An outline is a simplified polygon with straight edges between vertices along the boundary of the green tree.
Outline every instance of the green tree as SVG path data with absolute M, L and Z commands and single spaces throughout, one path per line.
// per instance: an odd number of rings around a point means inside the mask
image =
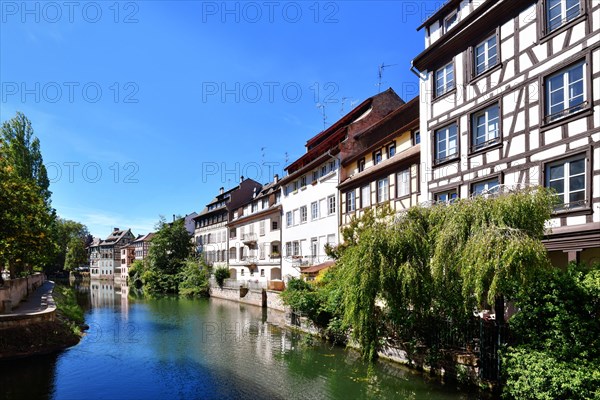
M 518 288 L 524 288 L 533 283 L 540 272 L 551 268 L 546 251 L 540 240 L 544 231 L 544 223 L 550 217 L 554 201 L 553 193 L 541 188 L 487 197 L 482 196 L 450 205 L 435 205 L 431 207 L 414 207 L 391 219 L 387 212 L 367 213 L 362 221 L 355 221 L 349 243 L 340 249 L 337 264 L 343 298 L 344 322 L 352 328 L 352 335 L 361 346 L 365 358 L 374 360 L 387 322 L 397 332 L 421 342 L 425 342 L 432 318 L 442 318 L 459 324 L 471 316 L 475 309 L 489 308 L 499 298 L 515 298 Z
M 151 293 L 178 293 L 179 278 L 178 274 L 184 266 L 185 262 L 191 255 L 193 250 L 193 246 L 190 235 L 186 229 L 182 218 L 178 218 L 175 222 L 167 223 L 163 217 L 156 226 L 157 229 L 151 243 L 152 243 L 148 254 L 148 262 L 142 277 L 143 284 L 146 290 Z
M 25 115 L 19 112 L 14 118 L 3 123 L 0 129 L 0 267 L 9 266 L 13 277 L 36 270 L 41 270 L 49 261 L 57 249 L 52 237 L 52 228 L 56 215 L 50 204 L 49 182 L 41 154 L 39 140 L 34 136 L 31 124 Z
M 64 267 L 65 270 L 72 271 L 78 268 L 78 267 L 86 265 L 88 260 L 84 239 L 77 237 L 73 237 L 69 242 L 67 249 L 65 262 Z
M 206 264 L 199 260 L 191 258 L 185 261 L 183 268 L 179 275 L 180 281 L 178 287 L 179 294 L 190 297 L 204 297 L 208 296 L 209 290 L 209 268 Z

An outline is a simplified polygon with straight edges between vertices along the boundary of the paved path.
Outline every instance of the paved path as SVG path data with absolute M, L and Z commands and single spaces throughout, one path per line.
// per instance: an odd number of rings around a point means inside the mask
M 46 281 L 23 301 L 18 306 L 13 309 L 11 314 L 26 314 L 39 312 L 45 310 L 50 305 L 54 306 L 54 302 L 51 296 L 51 294 L 55 284 L 51 281 Z

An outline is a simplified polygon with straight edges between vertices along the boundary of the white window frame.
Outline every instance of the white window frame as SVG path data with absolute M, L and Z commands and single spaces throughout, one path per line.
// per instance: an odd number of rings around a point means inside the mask
M 455 83 L 454 62 L 452 61 L 435 71 L 434 75 L 435 75 L 434 83 L 435 87 L 435 97 L 439 97 L 450 91 L 454 89 Z M 451 80 L 448 76 L 452 75 Z
M 452 159 L 458 156 L 458 139 L 459 141 L 458 132 L 458 126 L 455 122 L 447 126 L 434 130 L 435 150 L 435 162 L 438 163 L 448 160 Z M 446 144 L 444 152 L 445 152 L 444 156 L 440 157 L 440 152 L 439 148 L 441 142 L 445 142 Z M 451 134 L 451 129 L 454 128 L 454 134 Z M 450 149 L 455 149 L 451 154 L 449 151 Z M 450 143 L 454 143 L 454 145 L 450 147 Z
M 287 211 L 289 212 L 286 212 L 286 226 L 288 227 L 292 226 L 293 222 L 292 216 L 292 212 L 291 211 Z
M 400 198 L 408 196 L 411 194 L 411 174 L 410 168 L 406 168 L 397 173 L 396 177 L 397 197 Z
M 442 191 L 444 192 L 439 192 L 434 194 L 434 199 L 436 202 L 440 202 L 451 203 L 457 200 L 459 197 L 456 189 L 451 189 L 453 190 Z
M 497 42 L 497 36 L 495 33 L 489 37 L 485 40 L 474 47 L 473 52 L 473 56 L 474 76 L 478 76 L 485 72 L 499 63 L 499 54 L 498 52 L 499 48 Z M 480 51 L 483 56 L 483 61 L 478 63 L 478 56 Z M 493 44 L 491 43 L 493 40 Z
M 370 183 L 366 185 L 361 187 L 360 191 L 361 201 L 361 207 L 363 208 L 372 206 L 371 205 L 371 190 Z
M 390 193 L 389 177 L 384 177 L 386 178 L 379 179 L 377 182 L 377 199 L 378 203 L 389 201 Z
M 347 213 L 354 212 L 356 209 L 356 195 L 355 190 L 351 190 L 347 192 L 346 191 L 345 197 L 346 195 L 346 211 Z
M 566 24 L 572 20 L 580 16 L 582 12 L 581 0 L 578 0 L 576 5 L 572 5 L 571 7 L 567 8 L 569 0 L 546 0 L 544 12 L 546 24 L 546 29 L 547 33 L 553 32 Z M 559 12 L 555 17 L 551 19 L 551 11 L 555 11 L 556 7 L 560 7 Z M 575 7 L 577 12 L 576 14 L 569 14 Z
M 587 71 L 587 65 L 584 59 L 553 74 L 548 76 L 544 79 L 545 85 L 545 119 L 547 123 L 560 119 L 579 111 L 585 108 L 587 101 L 587 81 L 586 77 Z M 573 81 L 572 82 L 570 73 L 579 68 L 581 68 L 581 78 Z M 572 92 L 573 87 L 580 82 L 582 82 L 581 91 L 576 94 Z M 560 101 L 553 103 L 552 99 L 553 95 L 557 95 L 561 96 Z M 562 85 L 558 87 L 553 87 L 552 83 L 555 78 L 560 78 L 556 80 Z M 552 111 L 553 107 L 562 103 L 562 109 L 556 111 Z M 582 98 L 581 102 L 571 105 L 572 100 L 580 97 Z
M 489 179 L 473 183 L 471 187 L 471 195 L 474 196 L 483 195 L 487 196 L 487 195 L 496 193 L 499 188 L 500 182 L 500 177 L 494 177 Z M 476 187 L 484 185 L 481 191 L 476 191 Z
M 335 214 L 336 210 L 336 202 L 335 195 L 331 195 L 330 197 L 329 195 L 327 199 L 328 203 L 328 215 L 331 215 Z
M 318 201 L 317 203 L 316 201 L 311 203 L 311 220 L 317 220 L 319 217 L 319 212 Z
M 301 206 L 300 209 L 300 223 L 306 223 L 308 219 L 307 210 L 307 206 Z
M 471 117 L 471 151 L 477 151 L 491 145 L 498 143 L 500 138 L 500 108 L 498 103 L 495 103 L 475 113 Z M 490 113 L 494 109 L 498 112 L 495 118 L 490 118 Z M 480 143 L 476 142 L 481 138 L 485 139 Z M 479 119 L 483 116 L 483 121 L 480 123 Z M 480 132 L 480 128 L 484 128 L 483 132 Z
M 443 21 L 443 33 L 445 34 L 457 24 L 459 20 L 458 10 L 454 10 L 454 11 L 445 17 Z
M 563 191 L 557 193 L 557 196 L 562 196 L 562 202 L 558 208 L 561 209 L 569 209 L 585 207 L 588 201 L 587 195 L 588 181 L 587 170 L 588 168 L 586 154 L 580 154 L 575 156 L 560 160 L 547 163 L 545 166 L 545 187 L 551 187 L 551 183 L 562 181 L 563 183 Z M 584 184 L 582 189 L 571 190 L 571 180 L 577 177 L 583 177 L 584 181 Z M 578 161 L 583 161 L 584 166 L 583 171 L 575 174 L 571 174 L 571 164 Z M 563 176 L 561 177 L 552 179 L 550 171 L 552 167 L 561 166 L 563 167 Z M 570 202 L 570 196 L 574 193 L 579 193 L 583 193 L 583 199 L 575 202 Z

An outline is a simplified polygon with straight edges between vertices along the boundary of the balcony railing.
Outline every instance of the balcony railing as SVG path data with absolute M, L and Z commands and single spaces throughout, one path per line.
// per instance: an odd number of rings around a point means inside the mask
M 256 233 L 247 233 L 249 234 L 244 234 L 242 239 L 244 244 L 255 243 L 257 242 L 258 237 Z

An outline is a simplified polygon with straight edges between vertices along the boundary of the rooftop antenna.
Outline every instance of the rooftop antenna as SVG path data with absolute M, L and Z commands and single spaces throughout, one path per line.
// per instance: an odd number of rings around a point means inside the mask
M 289 157 L 288 152 L 285 152 L 285 165 L 287 165 L 289 160 Z
M 261 158 L 262 158 L 261 162 L 264 166 L 265 158 L 265 151 L 266 147 L 262 147 L 260 148 L 261 152 Z
M 326 123 L 327 117 L 325 111 L 325 104 L 321 103 L 317 103 L 316 107 L 321 109 L 322 116 L 323 122 L 323 130 L 327 129 L 326 128 Z
M 383 74 L 385 68 L 395 66 L 399 64 L 391 64 L 385 65 L 387 64 L 383 63 L 379 65 L 378 72 L 378 85 L 377 83 L 378 89 L 378 93 L 382 92 L 381 91 L 382 80 Z

